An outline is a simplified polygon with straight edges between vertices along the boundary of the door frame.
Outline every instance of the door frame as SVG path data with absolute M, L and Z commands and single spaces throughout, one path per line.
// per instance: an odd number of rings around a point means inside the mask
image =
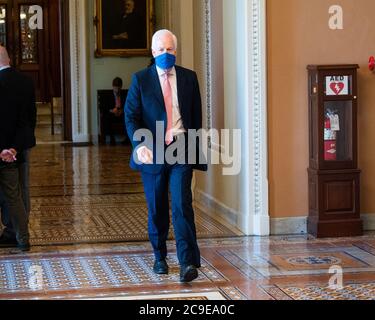
M 71 84 L 71 70 L 70 47 L 70 28 L 69 24 L 70 20 L 69 14 L 70 10 L 69 5 L 69 1 L 63 0 L 59 0 L 60 16 L 60 30 L 61 38 L 60 36 L 61 59 L 62 94 L 63 106 L 63 124 L 64 128 L 63 133 L 65 141 L 72 141 L 72 107 Z

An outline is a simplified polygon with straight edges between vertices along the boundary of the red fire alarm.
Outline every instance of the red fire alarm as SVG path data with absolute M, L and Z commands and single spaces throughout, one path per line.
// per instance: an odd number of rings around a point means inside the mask
M 374 71 L 375 67 L 375 57 L 373 56 L 372 55 L 369 59 L 369 69 L 372 71 Z

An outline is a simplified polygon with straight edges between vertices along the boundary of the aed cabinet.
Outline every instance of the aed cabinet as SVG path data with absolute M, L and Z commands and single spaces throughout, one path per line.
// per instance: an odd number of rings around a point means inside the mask
M 358 144 L 357 121 L 358 98 L 357 87 L 357 73 L 358 65 L 308 65 L 309 116 L 309 158 L 308 179 L 309 201 L 309 213 L 307 225 L 309 233 L 319 238 L 324 237 L 359 236 L 363 234 L 363 225 L 360 215 L 360 176 L 361 172 L 358 167 L 358 156 L 357 152 Z

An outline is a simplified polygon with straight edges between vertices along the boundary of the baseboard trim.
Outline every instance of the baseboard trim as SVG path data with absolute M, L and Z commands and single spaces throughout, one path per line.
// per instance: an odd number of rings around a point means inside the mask
M 73 143 L 90 143 L 91 139 L 91 135 L 88 134 L 84 135 L 86 134 L 82 134 L 78 135 L 74 135 L 73 139 Z
M 303 234 L 307 234 L 307 216 L 305 217 L 299 217 L 277 218 L 271 218 L 270 221 L 270 227 L 271 235 L 290 235 Z
M 363 221 L 364 231 L 375 231 L 375 214 L 361 214 L 361 217 Z
M 231 226 L 239 231 L 241 224 L 241 215 L 235 210 L 230 208 L 213 197 L 199 189 L 196 189 L 194 195 L 194 201 L 197 206 L 215 219 L 226 224 Z M 301 216 L 297 217 L 273 218 L 270 219 L 270 235 L 294 235 L 307 234 L 307 216 Z M 363 225 L 364 231 L 375 231 L 375 214 L 362 214 L 361 217 L 363 221 Z
M 67 143 L 63 143 L 62 146 L 67 147 L 89 147 L 95 145 L 91 142 L 65 142 Z
M 278 218 L 271 218 L 271 235 L 275 235 L 298 234 L 307 234 L 307 217 L 302 216 L 302 217 Z M 363 221 L 363 227 L 364 231 L 375 231 L 375 214 L 360 214 Z
M 196 189 L 194 193 L 194 203 L 199 209 L 203 211 L 210 216 L 221 223 L 225 224 L 226 226 L 239 235 L 243 235 L 238 228 L 238 221 L 239 221 L 238 217 L 239 215 L 237 211 L 230 208 L 216 199 L 202 191 L 203 190 Z

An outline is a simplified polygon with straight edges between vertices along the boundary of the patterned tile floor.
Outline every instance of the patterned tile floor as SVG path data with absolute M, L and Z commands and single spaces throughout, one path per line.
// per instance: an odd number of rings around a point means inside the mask
M 32 211 L 30 223 L 31 241 L 34 245 L 69 244 L 109 242 L 144 241 L 148 240 L 147 229 L 147 210 L 140 175 L 130 170 L 128 165 L 130 154 L 130 147 L 89 147 L 73 148 L 68 146 L 50 145 L 42 145 L 33 150 L 31 164 L 31 179 Z M 201 238 L 235 236 L 241 234 L 238 230 L 221 224 L 211 218 L 196 207 L 197 236 Z M 172 228 L 169 237 L 173 238 Z
M 199 240 L 202 256 L 202 267 L 199 272 L 199 278 L 191 284 L 182 284 L 178 282 L 179 270 L 173 241 L 168 241 L 170 274 L 166 276 L 153 275 L 152 268 L 153 259 L 149 242 L 104 244 L 84 244 L 76 246 L 34 246 L 29 254 L 11 255 L 7 249 L 0 249 L 0 299 L 129 299 L 173 299 L 177 297 L 189 299 L 212 299 L 212 293 L 225 299 L 252 300 L 317 300 L 326 299 L 375 300 L 375 256 L 358 247 L 375 239 L 374 234 L 361 237 L 343 241 L 339 239 L 315 240 L 302 236 L 298 238 L 278 237 L 259 238 L 255 237 L 243 237 Z M 299 248 L 298 252 L 285 250 L 285 243 Z M 342 272 L 342 283 L 339 277 Z M 274 260 L 275 255 L 280 259 Z
M 53 196 L 49 197 L 36 197 L 31 200 L 33 209 L 31 217 L 30 230 L 32 244 L 38 245 L 110 242 L 143 241 L 148 240 L 147 227 L 147 208 L 143 194 L 117 194 L 115 195 L 86 195 L 79 197 L 66 196 L 62 197 Z M 199 238 L 234 236 L 239 233 L 217 222 L 196 207 L 195 211 L 196 215 L 197 233 Z M 173 239 L 173 227 L 170 231 L 170 239 Z
M 212 299 L 253 300 L 274 300 L 375 299 L 375 233 L 356 238 L 316 239 L 310 236 L 248 237 L 237 236 L 236 230 L 211 219 L 202 212 L 196 212 L 200 235 L 199 244 L 202 255 L 202 266 L 197 280 L 189 284 L 181 284 L 178 280 L 179 271 L 173 239 L 168 242 L 170 274 L 166 276 L 158 276 L 152 273 L 153 258 L 150 243 L 141 241 L 145 233 L 145 206 L 139 177 L 127 168 L 129 149 L 122 147 L 105 147 L 73 148 L 66 146 L 47 145 L 37 147 L 32 154 L 31 188 L 33 208 L 31 227 L 33 246 L 31 252 L 24 254 L 11 254 L 9 249 L 0 249 L 0 299 L 165 299 L 208 300 Z

